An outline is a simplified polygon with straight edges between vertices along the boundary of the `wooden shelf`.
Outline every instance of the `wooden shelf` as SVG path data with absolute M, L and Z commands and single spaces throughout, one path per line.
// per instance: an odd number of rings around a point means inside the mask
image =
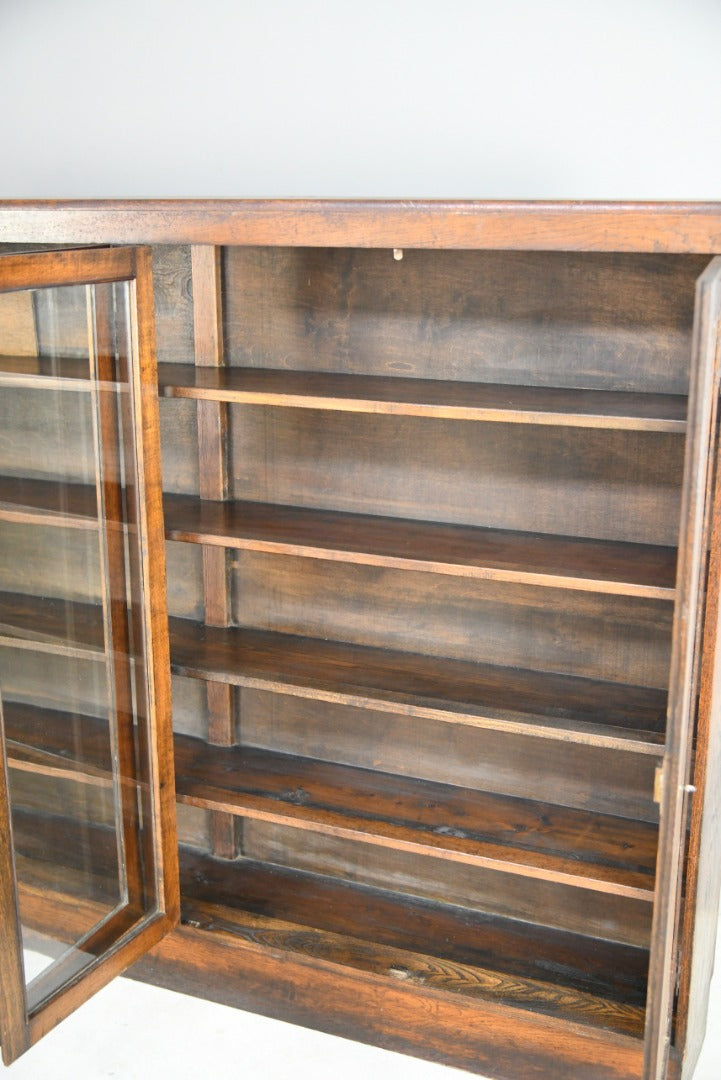
M 172 540 L 421 571 L 621 595 L 673 600 L 677 552 L 673 548 L 536 534 L 247 502 L 217 502 L 181 495 L 164 496 L 166 537 Z M 97 495 L 91 486 L 14 478 L 0 478 L 0 520 L 39 523 L 79 528 L 97 528 Z
M 164 496 L 166 538 L 203 544 L 446 574 L 479 579 L 489 579 L 580 590 L 673 600 L 677 552 L 672 548 L 453 525 L 250 502 L 216 502 L 180 495 Z
M 102 606 L 8 592 L 1 592 L 0 597 L 0 645 L 85 659 L 101 660 L 105 658 L 105 637 Z
M 190 927 L 223 936 L 227 945 L 280 952 L 335 968 L 363 972 L 388 979 L 391 984 L 404 980 L 453 997 L 488 1001 L 512 1009 L 534 1012 L 639 1038 L 643 1035 L 648 954 L 645 949 L 603 941 L 474 910 L 250 860 L 223 860 L 180 846 L 181 921 Z M 72 939 L 73 923 L 79 913 L 113 895 L 113 830 L 66 818 L 19 811 L 16 842 L 24 872 L 23 900 L 29 928 L 58 940 Z M 80 892 L 73 853 L 90 847 L 95 874 Z M 47 847 L 38 848 L 38 832 L 56 839 L 64 860 L 49 861 Z
M 127 392 L 128 386 L 125 381 L 99 380 L 91 376 L 89 357 L 71 357 L 67 356 L 47 357 L 0 355 L 0 387 L 35 389 L 55 391 L 87 392 L 93 389 L 99 390 L 106 389 L 118 393 Z
M 652 900 L 657 828 L 652 824 L 450 785 L 247 747 L 218 747 L 176 732 L 174 739 L 177 801 L 235 815 L 271 821 L 344 838 L 584 888 L 647 901 Z M 17 769 L 105 785 L 113 780 L 108 723 L 96 717 L 64 713 L 11 701 L 6 704 L 5 724 L 9 763 Z
M 331 835 L 425 855 L 442 855 L 444 859 L 651 902 L 653 898 L 657 832 L 655 825 L 522 799 L 251 748 L 211 746 L 193 737 L 175 736 L 176 789 L 179 802 L 290 825 Z
M 86 715 L 39 707 L 26 703 L 3 699 L 4 724 L 8 761 L 11 768 L 106 787 L 113 785 L 110 721 Z
M 232 367 L 205 368 L 187 364 L 159 364 L 158 373 L 160 394 L 171 397 L 352 412 L 435 417 L 448 419 L 682 433 L 686 426 L 686 397 L 673 395 L 489 384 L 483 383 L 354 375 L 350 374 Z
M 285 634 L 234 628 L 215 628 L 176 618 L 170 620 L 172 670 L 177 674 L 410 716 L 422 717 L 660 756 L 664 749 L 666 692 L 658 689 L 620 685 L 573 676 L 494 666 Z
M 243 941 L 399 979 L 411 980 L 439 991 L 482 998 L 512 1007 L 536 1011 L 641 1037 L 643 1033 L 648 955 L 647 950 L 589 938 L 494 915 L 245 859 L 229 862 L 181 847 L 182 920 L 192 926 L 235 935 Z
M 655 825 L 522 799 L 247 747 L 218 747 L 175 733 L 176 794 L 179 802 L 401 850 L 646 901 L 652 900 L 657 829 Z M 108 787 L 113 778 L 108 722 L 9 701 L 5 709 L 9 764 L 16 769 Z
M 34 479 L 1 477 L 0 482 L 0 520 L 21 523 L 32 523 L 84 529 L 98 529 L 97 492 L 92 486 Z
M 0 355 L 0 386 L 39 389 L 81 391 L 86 391 L 91 388 L 90 367 L 88 358 L 60 357 L 53 358 Z

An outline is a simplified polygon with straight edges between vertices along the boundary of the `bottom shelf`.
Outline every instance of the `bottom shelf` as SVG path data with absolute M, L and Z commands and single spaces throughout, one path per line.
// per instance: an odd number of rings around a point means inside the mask
M 541 1017 L 636 1040 L 643 1039 L 648 962 L 648 950 L 463 907 L 246 858 L 228 861 L 182 845 L 180 849 L 182 921 L 187 928 L 221 934 L 241 949 L 249 948 L 348 977 L 371 977 L 385 983 L 450 996 L 458 1002 L 505 1008 L 518 1015 Z M 21 905 L 24 927 L 62 942 L 88 907 L 90 914 L 101 907 L 107 890 L 102 871 L 112 876 L 110 829 L 52 815 L 26 813 L 15 816 L 17 856 L 21 867 Z M 68 839 L 80 830 L 91 835 L 95 871 L 92 888 L 78 889 L 77 870 Z M 38 830 L 59 843 L 35 845 Z
M 230 862 L 181 847 L 182 922 L 191 927 L 235 935 L 238 940 L 285 954 L 388 978 L 399 982 L 586 1025 L 637 1038 L 643 1038 L 648 957 L 647 950 L 537 926 L 516 920 L 247 859 Z

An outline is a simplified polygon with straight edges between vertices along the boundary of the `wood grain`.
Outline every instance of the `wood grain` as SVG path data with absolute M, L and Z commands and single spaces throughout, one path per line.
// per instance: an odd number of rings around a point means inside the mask
M 166 538 L 228 548 L 254 550 L 461 576 L 672 600 L 675 581 L 676 554 L 675 549 L 469 527 L 248 502 L 221 502 L 182 496 L 165 496 Z
M 689 830 L 678 944 L 678 998 L 674 1020 L 673 1041 L 683 1055 L 682 1076 L 687 1080 L 693 1075 L 706 1031 L 717 931 L 721 867 L 718 857 L 719 835 L 719 816 L 717 812 L 717 795 L 721 781 L 718 770 L 721 766 L 719 712 L 719 603 L 721 588 L 721 486 L 716 462 L 710 491 L 710 520 L 707 525 L 711 534 L 702 648 L 698 663 L 699 697 L 691 782 L 695 789 L 688 799 Z M 707 331 L 713 336 L 714 328 L 712 321 Z
M 721 885 L 721 861 L 719 857 L 721 819 L 716 811 L 718 794 L 721 789 L 721 736 L 719 692 L 721 685 L 719 638 L 719 605 L 721 590 L 721 484 L 716 473 L 703 648 L 699 675 L 700 683 L 697 732 L 692 781 L 695 790 L 690 799 L 689 837 L 679 951 L 679 980 L 674 1042 L 683 1052 L 683 1079 L 689 1080 L 693 1075 L 707 1029 L 711 986 L 714 964 Z
M 529 387 L 435 380 L 248 368 L 198 369 L 189 365 L 163 364 L 158 367 L 159 389 L 166 396 L 235 403 L 270 404 L 287 407 L 509 423 L 682 433 L 685 429 L 686 399 L 680 395 L 636 394 L 622 392 Z
M 88 485 L 84 485 L 19 477 L 1 477 L 0 482 L 0 520 L 18 523 L 28 523 L 94 530 L 98 528 L 96 492 Z
M 5 733 L 8 758 L 16 769 L 20 763 L 41 773 L 61 776 L 66 774 L 79 779 L 85 778 L 106 783 L 112 780 L 113 760 L 108 720 L 79 713 L 45 708 L 19 701 L 5 701 Z
M 651 824 L 610 817 L 445 785 L 241 747 L 218 749 L 186 736 L 175 736 L 176 788 L 179 800 L 216 810 L 223 810 L 424 854 L 442 854 L 445 858 L 640 899 L 652 900 L 657 828 Z
M 135 278 L 135 251 L 126 247 L 105 247 L 92 250 L 68 248 L 64 250 L 5 254 L 0 262 L 0 291 L 6 292 L 90 283 L 104 283 Z
M 495 423 L 474 425 L 448 420 L 232 404 L 232 497 L 241 500 L 529 532 L 536 532 L 677 547 L 684 440 L 672 434 Z M 190 401 L 163 398 L 163 404 L 182 423 L 182 410 Z M 189 475 L 180 490 L 197 495 Z
M 451 865 L 442 858 L 371 844 L 360 845 L 356 840 L 257 818 L 245 818 L 244 823 L 244 854 L 250 859 L 403 894 L 456 905 L 590 937 L 648 949 L 652 909 L 647 900 L 632 899 L 532 877 L 501 873 L 494 869 L 457 862 Z
M 284 921 L 327 933 L 340 934 L 398 949 L 405 949 L 464 964 L 485 967 L 510 975 L 533 978 L 630 1005 L 644 1005 L 648 954 L 646 949 L 608 942 L 598 943 L 583 935 L 561 931 L 448 903 L 428 900 L 329 877 L 243 859 L 232 864 L 181 848 L 181 872 L 185 920 L 191 905 L 203 903 L 248 914 Z
M 642 820 L 658 821 L 658 806 L 653 801 L 653 778 L 657 756 L 631 753 L 627 744 L 620 750 L 528 736 L 427 719 L 419 723 L 416 718 L 246 688 L 242 689 L 243 745 L 385 772 L 557 803 L 566 806 Z M 191 722 L 196 680 L 176 678 L 174 689 L 176 731 L 204 738 L 204 728 Z
M 468 577 L 672 600 L 677 552 L 672 548 L 489 529 L 240 501 L 232 502 L 170 494 L 163 499 L 166 539 L 244 550 L 253 550 Z M 93 490 L 88 486 L 5 476 L 0 479 L 0 520 L 91 529 L 97 527 L 97 509 Z M 225 625 L 226 624 L 210 618 L 209 625 Z
M 663 731 L 666 693 L 654 689 L 623 686 L 574 677 L 477 664 L 260 631 L 209 628 L 173 618 L 170 629 L 173 672 L 197 678 L 209 678 L 248 686 L 405 714 L 498 728 L 531 734 L 619 747 L 627 737 L 637 752 L 644 745 L 654 755 Z
M 242 936 L 232 908 L 215 910 L 227 917 L 227 925 L 181 926 L 129 974 L 165 986 L 185 987 L 185 992 L 410 1053 L 511 1080 L 520 1074 L 532 1080 L 543 1080 L 550 1073 L 559 1080 L 577 1080 L 579 1063 L 585 1064 L 584 1080 L 639 1080 L 641 1044 L 637 1038 L 552 1015 L 537 1015 L 521 1007 L 425 985 L 421 980 L 404 979 L 395 974 L 350 969 L 327 953 L 313 956 L 302 936 L 296 936 L 296 950 L 280 951 L 263 933 Z M 65 932 L 71 934 L 89 906 L 73 898 L 66 903 L 59 894 L 50 901 L 39 889 L 32 897 L 32 924 L 40 934 L 46 926 L 57 927 L 60 915 Z M 513 988 L 513 983 L 497 978 L 495 986 Z M 514 988 L 519 998 L 523 980 L 517 980 Z M 597 1012 L 604 1004 L 596 999 Z
M 721 207 L 715 202 L 468 201 L 426 200 L 216 200 L 12 200 L 0 202 L 0 242 L 27 243 L 282 244 L 324 246 L 462 248 L 558 250 L 636 251 L 709 253 L 721 251 Z
M 17 648 L 24 648 L 86 659 L 105 660 L 105 640 L 102 608 L 98 605 L 67 601 L 60 599 L 37 597 L 18 593 L 2 592 L 0 596 L 0 643 Z
M 577 1022 L 597 1024 L 607 1030 L 637 1037 L 642 1026 L 644 1011 L 642 1007 L 612 1003 L 591 994 L 559 988 L 541 979 L 504 975 L 493 969 L 429 957 L 420 950 L 398 949 L 327 932 L 319 933 L 291 923 L 221 908 L 215 903 L 185 903 L 184 916 L 193 927 L 226 931 L 284 953 L 321 959 L 359 971 L 364 971 L 463 996 L 488 1001 Z
M 91 388 L 89 362 L 87 358 L 65 357 L 35 357 L 2 355 L 0 359 L 0 385 L 6 388 L 46 389 L 52 391 L 62 390 L 76 392 L 89 392 Z
M 687 394 L 695 280 L 708 262 L 708 257 L 576 252 L 435 251 L 410 249 L 399 262 L 387 248 L 229 247 L 223 249 L 226 362 L 242 367 L 287 369 L 553 387 Z

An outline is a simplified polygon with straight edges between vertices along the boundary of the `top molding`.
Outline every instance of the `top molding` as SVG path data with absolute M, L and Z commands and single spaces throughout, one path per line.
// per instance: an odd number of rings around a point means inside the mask
M 721 254 L 721 203 L 561 202 L 282 199 L 278 200 L 76 200 L 0 201 L 0 242 L 30 244 L 215 244 L 419 248 L 696 253 Z

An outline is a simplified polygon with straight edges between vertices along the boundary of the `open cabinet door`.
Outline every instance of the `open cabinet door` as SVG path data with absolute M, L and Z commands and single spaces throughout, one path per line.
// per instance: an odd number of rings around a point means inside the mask
M 147 248 L 97 248 L 0 256 L 0 686 L 0 1035 L 4 1062 L 9 1064 L 95 991 L 136 960 L 177 923 L 179 907 L 159 445 L 151 261 Z
M 644 1080 L 666 1080 L 675 1018 L 677 980 L 679 976 L 679 935 L 690 797 L 694 797 L 689 782 L 698 709 L 700 668 L 713 664 L 713 657 L 702 656 L 702 627 L 707 578 L 713 486 L 719 482 L 717 472 L 721 330 L 721 256 L 712 260 L 697 282 L 690 381 L 679 546 L 671 659 L 666 741 L 663 768 L 663 780 L 659 794 L 660 822 L 647 1003 Z M 712 582 L 711 609 L 717 603 Z M 703 648 L 716 647 L 715 636 Z

